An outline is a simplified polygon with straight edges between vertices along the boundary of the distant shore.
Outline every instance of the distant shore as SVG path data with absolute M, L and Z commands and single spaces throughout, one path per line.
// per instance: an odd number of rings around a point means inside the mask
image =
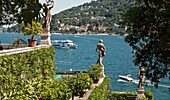
M 127 36 L 128 34 L 121 35 L 121 34 L 107 33 L 89 33 L 91 34 L 87 33 L 74 33 L 76 34 L 70 33 L 52 33 L 50 34 L 61 35 L 106 35 L 119 36 Z M 17 34 L 21 34 L 23 33 L 13 32 L 4 32 L 1 30 L 0 29 L 0 33 L 9 33 L 7 34 L 12 33 Z
M 63 33 L 52 33 L 50 34 L 61 35 L 107 35 L 120 36 L 127 36 L 128 34 L 121 35 L 119 34 L 112 34 L 108 33 L 110 34 L 106 33 L 96 33 L 98 34 L 94 33 L 93 34 L 81 33 L 71 34 Z

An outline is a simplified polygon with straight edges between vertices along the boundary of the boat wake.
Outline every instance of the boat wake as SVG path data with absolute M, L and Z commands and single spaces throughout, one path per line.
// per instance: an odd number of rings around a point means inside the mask
M 116 81 L 121 82 L 125 82 L 123 83 L 127 82 L 126 83 L 130 82 L 125 80 L 119 79 Z
M 133 81 L 133 80 L 130 76 L 132 75 L 130 74 L 129 74 L 125 76 L 121 75 L 119 75 L 119 78 L 126 81 Z
M 129 81 L 121 79 L 116 80 L 119 82 L 128 83 L 133 83 L 138 84 L 139 82 L 139 80 L 135 80 Z M 145 85 L 148 86 L 154 86 L 154 83 L 152 83 L 148 80 L 145 80 Z M 159 82 L 158 87 L 161 87 L 170 89 L 170 86 L 161 84 Z

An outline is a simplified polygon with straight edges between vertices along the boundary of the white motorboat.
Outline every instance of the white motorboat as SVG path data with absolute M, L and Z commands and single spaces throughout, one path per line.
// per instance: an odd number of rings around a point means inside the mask
M 52 40 L 52 45 L 57 48 L 64 49 L 77 49 L 77 45 L 71 40 L 65 39 L 67 40 Z
M 127 76 L 119 75 L 119 79 L 120 78 L 127 81 L 133 81 L 133 78 L 129 77 L 132 75 L 125 75 Z

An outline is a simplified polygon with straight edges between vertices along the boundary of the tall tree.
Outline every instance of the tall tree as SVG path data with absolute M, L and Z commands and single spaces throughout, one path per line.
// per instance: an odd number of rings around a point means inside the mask
M 149 78 L 154 82 L 158 83 L 160 78 L 167 76 L 170 78 L 170 5 L 170 1 L 168 0 L 136 0 L 136 5 L 130 8 L 126 13 L 124 17 L 124 25 L 128 26 L 127 30 L 129 34 L 125 39 L 125 41 L 129 43 L 130 46 L 132 46 L 134 53 L 134 64 L 137 66 L 141 66 L 145 68 L 146 68 L 146 77 Z
M 34 20 L 38 20 L 40 17 L 40 11 L 42 7 L 42 6 L 39 2 L 39 0 L 0 0 L 0 25 L 11 24 L 18 22 L 19 23 L 25 22 L 26 23 L 31 23 L 33 19 Z

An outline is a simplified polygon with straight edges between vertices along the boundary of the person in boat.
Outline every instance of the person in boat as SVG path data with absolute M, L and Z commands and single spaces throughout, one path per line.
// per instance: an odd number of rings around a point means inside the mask
M 105 55 L 106 49 L 103 43 L 103 41 L 104 40 L 100 39 L 98 44 L 97 45 L 96 50 L 98 53 L 98 59 L 96 63 L 96 64 L 100 64 L 102 66 L 103 70 L 103 77 L 104 75 L 104 65 L 102 63 L 103 58 Z

